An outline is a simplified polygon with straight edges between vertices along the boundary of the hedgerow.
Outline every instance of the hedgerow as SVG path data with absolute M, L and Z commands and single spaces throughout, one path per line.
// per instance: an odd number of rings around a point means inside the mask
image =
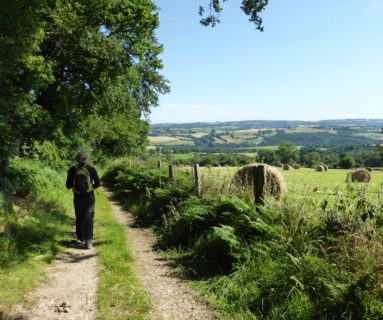
M 165 173 L 157 169 L 145 167 L 133 167 L 126 163 L 114 164 L 106 172 L 105 178 L 115 190 L 120 200 L 135 213 L 138 222 L 144 221 L 146 225 L 153 225 L 158 235 L 158 245 L 164 249 L 176 249 L 178 253 L 174 258 L 208 295 L 211 302 L 235 319 L 383 319 L 383 251 L 381 213 L 355 193 L 347 199 L 340 193 L 331 205 L 325 198 L 322 202 L 314 201 L 310 204 L 300 203 L 291 196 L 285 200 L 277 202 L 267 199 L 266 205 L 256 207 L 245 198 L 241 199 L 236 195 L 209 194 L 199 198 L 193 196 L 193 184 L 187 171 L 177 174 L 174 181 L 170 181 Z M 314 211 L 313 204 L 319 205 Z

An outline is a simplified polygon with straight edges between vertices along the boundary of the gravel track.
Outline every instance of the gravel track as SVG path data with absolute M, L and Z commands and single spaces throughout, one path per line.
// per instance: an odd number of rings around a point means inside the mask
M 27 297 L 27 303 L 24 305 L 17 305 L 10 316 L 6 318 L 17 320 L 89 320 L 93 319 L 96 313 L 97 265 L 97 257 L 93 249 L 83 249 L 83 245 L 78 243 L 72 242 L 65 250 L 63 254 L 56 258 L 52 265 L 48 266 L 46 269 L 48 276 L 46 281 L 36 290 Z
M 10 315 L 0 315 L 1 320 L 93 320 L 96 314 L 97 268 L 98 259 L 94 249 L 84 249 L 82 244 L 73 241 L 68 245 L 63 254 L 58 257 L 46 268 L 47 278 L 41 285 L 26 298 L 26 303 L 15 306 Z M 154 249 L 155 237 L 151 230 L 134 227 L 134 218 L 132 214 L 123 210 L 117 202 L 113 201 L 111 192 L 104 190 L 112 205 L 113 213 L 117 220 L 127 228 L 127 240 L 135 261 L 135 271 L 153 303 L 153 308 L 149 315 L 150 319 L 155 320 L 214 320 L 218 319 L 187 282 L 178 278 L 174 269 L 169 264 L 168 260 Z
M 150 297 L 154 307 L 150 315 L 152 319 L 175 320 L 210 320 L 217 319 L 214 314 L 210 311 L 206 303 L 202 302 L 193 289 L 184 281 L 178 278 L 175 274 L 175 270 L 170 266 L 165 257 L 153 249 L 155 242 L 155 237 L 152 231 L 144 228 L 138 228 L 134 226 L 134 218 L 132 214 L 123 210 L 119 204 L 113 200 L 111 192 L 104 190 L 108 196 L 112 206 L 114 215 L 127 229 L 128 242 L 135 260 L 135 265 L 136 273 Z

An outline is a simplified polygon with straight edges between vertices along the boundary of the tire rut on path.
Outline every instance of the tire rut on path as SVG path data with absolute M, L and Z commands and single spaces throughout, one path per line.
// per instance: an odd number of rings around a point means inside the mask
M 206 303 L 201 302 L 192 288 L 186 283 L 175 276 L 175 270 L 168 265 L 165 258 L 153 249 L 155 242 L 155 237 L 151 230 L 134 227 L 134 218 L 132 214 L 123 210 L 119 204 L 113 200 L 113 193 L 104 189 L 112 205 L 113 213 L 120 223 L 126 226 L 128 242 L 135 260 L 135 267 L 136 273 L 150 297 L 154 307 L 150 314 L 152 319 L 177 320 L 210 320 L 217 319 L 208 308 Z
M 59 257 L 55 259 L 54 263 L 46 268 L 48 276 L 47 280 L 38 289 L 34 291 L 28 296 L 26 305 L 17 305 L 8 319 L 27 320 L 89 320 L 93 319 L 96 313 L 97 267 L 97 257 L 93 249 L 83 249 L 81 244 L 71 243 Z

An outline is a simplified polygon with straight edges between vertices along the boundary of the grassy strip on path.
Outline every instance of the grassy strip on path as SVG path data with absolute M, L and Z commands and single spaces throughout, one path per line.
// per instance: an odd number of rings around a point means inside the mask
M 38 286 L 45 277 L 43 267 L 52 260 L 52 258 L 62 250 L 60 243 L 69 240 L 69 232 L 72 228 L 73 220 L 67 215 L 69 208 L 72 204 L 69 192 L 65 191 L 56 190 L 55 195 L 49 190 L 44 196 L 35 201 L 30 200 L 28 207 L 22 210 L 15 207 L 2 212 L 5 216 L 5 230 L 0 233 L 0 317 L 9 311 L 14 305 L 23 301 L 29 292 Z
M 96 250 L 99 256 L 100 269 L 98 275 L 99 276 L 97 306 L 99 311 L 96 319 L 105 319 L 121 320 L 130 319 L 135 320 L 148 319 L 148 313 L 151 308 L 148 298 L 134 272 L 134 262 L 129 248 L 128 248 L 125 228 L 112 216 L 112 208 L 105 194 L 101 190 L 97 192 L 95 232 L 96 234 Z

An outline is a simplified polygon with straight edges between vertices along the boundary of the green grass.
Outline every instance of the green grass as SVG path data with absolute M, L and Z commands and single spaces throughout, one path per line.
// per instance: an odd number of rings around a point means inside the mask
M 144 292 L 142 286 L 136 277 L 134 271 L 134 261 L 127 244 L 125 229 L 112 215 L 112 210 L 111 206 L 103 192 L 98 192 L 97 196 L 95 229 L 96 239 L 96 250 L 99 256 L 100 268 L 98 275 L 99 278 L 97 302 L 98 314 L 96 318 L 105 320 L 112 319 L 117 320 L 130 319 L 135 320 L 144 319 L 148 319 L 148 313 L 151 308 L 148 298 Z
M 260 150 L 264 149 L 268 150 L 272 150 L 274 151 L 278 149 L 278 146 L 263 146 L 259 147 L 250 147 L 236 148 L 236 150 L 245 150 L 249 149 L 254 150 Z
M 1 213 L 6 216 L 3 220 L 5 227 L 4 231 L 0 233 L 0 318 L 2 313 L 6 313 L 10 310 L 12 306 L 24 300 L 25 296 L 39 284 L 44 278 L 43 267 L 52 260 L 52 258 L 62 250 L 61 242 L 70 240 L 68 234 L 72 230 L 73 220 L 67 215 L 68 209 L 72 206 L 71 195 L 68 191 L 62 190 L 48 190 L 44 195 L 39 195 L 36 200 L 30 200 L 28 207 L 22 209 L 16 206 L 4 209 Z
M 304 168 L 297 170 L 290 170 L 288 171 L 278 168 L 284 177 L 288 190 L 288 194 L 290 193 L 295 195 L 304 194 L 311 197 L 323 193 L 334 193 L 338 191 L 346 192 L 348 188 L 346 181 L 347 173 L 353 171 L 352 169 L 348 170 L 342 169 L 330 169 L 326 172 L 316 172 L 314 169 Z M 208 184 L 210 180 L 217 182 L 230 182 L 239 167 L 213 167 L 209 169 L 204 168 L 200 168 L 203 178 Z M 362 183 L 351 183 L 350 186 L 355 190 L 365 190 L 373 198 L 377 198 L 378 194 L 382 192 L 383 184 L 383 174 L 379 171 L 371 171 L 372 179 L 368 184 Z
M 351 192 L 359 192 L 370 201 L 381 206 L 382 202 L 380 196 L 383 186 L 383 176 L 380 171 L 371 171 L 372 178 L 369 183 L 349 183 L 349 186 L 346 182 L 347 173 L 353 170 L 337 169 L 331 169 L 326 172 L 316 172 L 316 170 L 304 168 L 304 169 L 285 171 L 279 169 L 283 175 L 287 184 L 288 196 L 296 201 L 306 202 L 310 199 L 313 203 L 314 207 L 319 204 L 314 201 L 322 201 L 326 200 L 334 203 L 340 194 L 344 194 L 347 198 Z
M 174 160 L 186 160 L 191 159 L 196 155 L 193 153 L 187 153 L 185 154 L 173 154 Z
M 30 260 L 12 269 L 13 270 L 0 269 L 0 320 L 7 313 L 8 313 L 13 305 L 22 301 L 28 292 L 34 289 L 44 278 L 43 266 L 45 265 L 45 261 L 42 259 L 35 259 L 37 260 L 30 259 Z

